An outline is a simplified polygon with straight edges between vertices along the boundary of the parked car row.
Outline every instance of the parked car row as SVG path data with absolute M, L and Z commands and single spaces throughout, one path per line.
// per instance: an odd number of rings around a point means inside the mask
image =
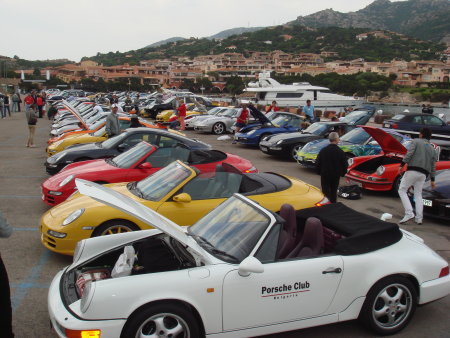
M 53 207 L 40 218 L 41 243 L 48 249 L 61 254 L 73 255 L 73 263 L 55 276 L 49 290 L 48 305 L 52 326 L 59 336 L 85 336 L 128 337 L 147 336 L 196 337 L 213 335 L 243 337 L 267 334 L 359 318 L 364 325 L 380 334 L 393 334 L 404 328 L 412 317 L 417 306 L 447 296 L 450 288 L 449 264 L 425 245 L 421 239 L 391 223 L 358 212 L 340 203 L 330 204 L 319 189 L 296 178 L 273 173 L 260 173 L 249 160 L 214 149 L 209 145 L 176 132 L 149 127 L 131 128 L 114 137 L 88 144 L 74 144 L 47 158 L 46 168 L 53 176 L 42 183 L 43 201 Z M 280 113 L 268 117 L 253 108 L 250 135 L 264 135 L 260 129 L 275 133 L 298 122 L 296 115 Z M 230 118 L 236 109 L 229 108 L 198 116 L 199 122 L 218 117 L 207 132 L 214 132 L 213 124 Z M 354 127 L 352 133 L 376 140 L 369 130 Z M 328 130 L 349 124 L 325 124 Z M 360 283 L 354 284 L 356 276 L 366 276 Z

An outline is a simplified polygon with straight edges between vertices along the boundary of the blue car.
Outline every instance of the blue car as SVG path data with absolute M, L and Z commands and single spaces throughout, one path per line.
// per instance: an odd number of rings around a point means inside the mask
M 258 146 L 260 142 L 264 137 L 275 134 L 296 132 L 301 130 L 301 124 L 304 120 L 298 115 L 285 112 L 278 112 L 278 116 L 277 116 L 272 120 L 267 119 L 266 122 L 259 125 L 249 125 L 241 129 L 239 133 L 236 133 L 235 138 L 238 143 L 248 145 Z
M 382 150 L 379 144 L 362 128 L 355 128 L 341 137 L 338 145 L 346 154 L 348 158 L 371 155 L 378 155 Z M 297 152 L 297 162 L 304 167 L 314 168 L 315 166 L 316 159 L 321 149 L 329 145 L 329 139 L 318 139 L 320 140 L 315 140 L 308 143 L 301 149 Z M 411 141 L 410 137 L 395 132 L 391 129 L 383 129 L 383 130 L 391 135 L 404 146 L 408 148 Z

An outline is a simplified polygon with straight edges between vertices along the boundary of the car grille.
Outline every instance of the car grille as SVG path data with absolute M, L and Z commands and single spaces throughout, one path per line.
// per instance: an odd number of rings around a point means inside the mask
M 50 236 L 46 234 L 42 234 L 43 238 L 43 241 L 49 246 L 53 248 L 56 248 L 56 241 Z

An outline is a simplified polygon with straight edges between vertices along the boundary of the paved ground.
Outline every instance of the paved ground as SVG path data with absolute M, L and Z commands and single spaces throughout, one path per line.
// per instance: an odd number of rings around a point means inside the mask
M 14 311 L 14 324 L 17 337 L 55 337 L 54 333 L 50 330 L 47 312 L 47 290 L 50 282 L 56 272 L 70 263 L 71 258 L 51 253 L 40 244 L 38 228 L 39 218 L 47 209 L 40 197 L 40 183 L 48 177 L 43 166 L 46 156 L 44 152 L 49 130 L 49 120 L 39 119 L 37 127 L 36 139 L 37 149 L 26 148 L 27 128 L 23 113 L 15 113 L 12 118 L 0 120 L 0 208 L 14 228 L 14 234 L 8 239 L 0 239 L 0 251 L 8 269 L 12 288 L 12 299 Z M 188 134 L 210 143 L 216 148 L 234 153 L 250 159 L 260 171 L 275 171 L 300 178 L 311 184 L 319 185 L 319 177 L 309 170 L 303 169 L 294 163 L 270 157 L 257 150 L 235 145 L 231 145 L 229 141 L 217 141 L 217 137 L 188 132 Z M 404 337 L 448 337 L 450 330 L 448 315 L 450 311 L 450 296 L 444 299 L 417 310 L 414 320 L 399 336 Z M 450 225 L 426 219 L 423 226 L 404 226 L 409 230 L 424 238 L 427 244 L 450 261 Z M 391 212 L 397 221 L 401 217 L 402 208 L 399 199 L 387 194 L 366 193 L 360 201 L 343 201 L 349 206 L 377 217 L 383 212 Z M 354 322 L 339 324 L 276 335 L 276 337 L 328 337 L 370 337 L 370 334 Z

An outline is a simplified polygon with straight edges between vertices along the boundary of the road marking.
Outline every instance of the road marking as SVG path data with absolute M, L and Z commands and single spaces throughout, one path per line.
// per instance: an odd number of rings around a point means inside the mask
M 44 250 L 39 259 L 36 265 L 33 266 L 28 276 L 20 283 L 16 284 L 16 288 L 11 298 L 13 312 L 15 312 L 17 308 L 19 308 L 25 297 L 28 291 L 32 287 L 29 285 L 34 285 L 36 280 L 38 279 L 43 267 L 47 264 L 51 254 L 49 250 Z

